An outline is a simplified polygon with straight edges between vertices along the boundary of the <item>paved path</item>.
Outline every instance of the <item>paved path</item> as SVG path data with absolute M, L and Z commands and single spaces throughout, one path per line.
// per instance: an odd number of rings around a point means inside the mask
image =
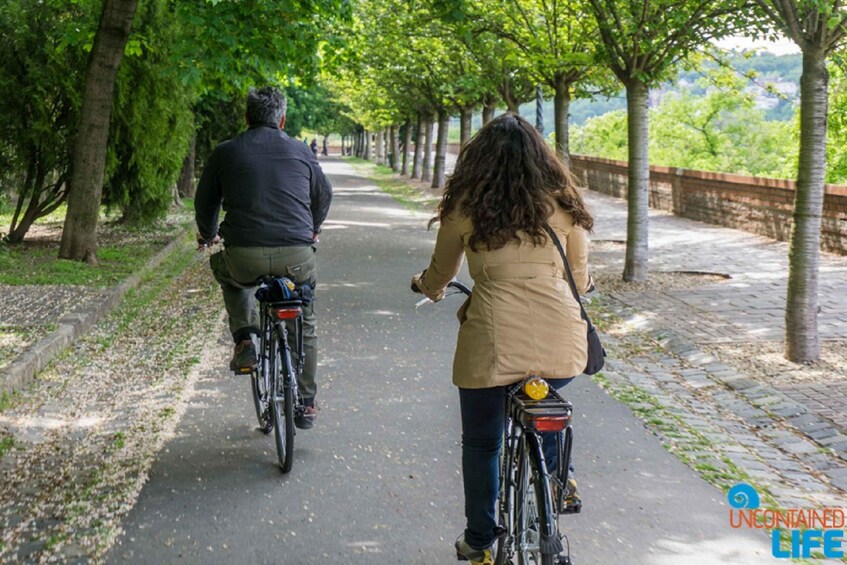
M 247 382 L 222 370 L 203 375 L 174 438 L 160 454 L 137 503 L 125 521 L 126 534 L 108 555 L 108 562 L 161 563 L 288 563 L 436 564 L 456 562 L 451 546 L 462 527 L 457 393 L 450 382 L 450 363 L 456 332 L 455 312 L 458 300 L 414 311 L 415 297 L 408 292 L 408 276 L 426 265 L 435 235 L 425 230 L 425 216 L 412 214 L 364 180 L 343 162 L 331 159 L 323 163 L 337 191 L 319 254 L 319 291 L 321 410 L 316 429 L 297 434 L 294 469 L 285 477 L 276 468 L 272 439 L 255 431 Z M 661 565 L 774 563 L 765 535 L 729 528 L 724 495 L 665 450 L 629 409 L 613 400 L 588 378 L 580 378 L 566 390 L 577 408 L 576 462 L 586 507 L 582 515 L 562 518 L 578 565 L 622 563 Z M 230 349 L 221 327 L 221 337 L 215 344 L 222 369 Z
M 774 340 L 783 340 L 788 262 L 788 244 L 737 230 L 702 223 L 664 213 L 652 211 L 650 221 L 650 271 L 669 271 L 680 270 L 725 273 L 733 278 L 727 283 L 661 293 L 627 292 L 618 294 L 622 299 L 633 306 L 657 316 L 674 316 L 679 331 L 699 343 Z M 821 312 L 819 316 L 820 334 L 823 340 L 847 339 L 847 257 L 824 253 L 821 260 L 820 281 Z M 601 239 L 624 242 L 626 238 L 626 209 L 622 200 L 590 191 L 589 201 L 597 219 L 596 232 Z

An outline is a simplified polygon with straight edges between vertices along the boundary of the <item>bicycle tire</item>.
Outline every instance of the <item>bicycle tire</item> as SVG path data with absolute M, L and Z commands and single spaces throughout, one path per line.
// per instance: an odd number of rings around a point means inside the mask
M 272 419 L 269 408 L 266 381 L 264 376 L 257 371 L 254 371 L 251 376 L 251 386 L 255 410 L 260 430 L 265 434 L 269 434 L 273 427 Z
M 495 565 L 512 565 L 512 560 L 514 545 L 515 485 L 515 463 L 512 451 L 512 439 L 508 430 L 504 438 L 501 454 L 500 473 L 501 471 L 498 507 L 498 524 L 505 529 L 506 533 L 497 538 L 495 558 Z
M 544 476 L 538 470 L 540 450 L 537 446 L 528 444 L 535 442 L 527 441 L 527 436 L 523 436 L 517 468 L 517 482 L 515 496 L 515 546 L 517 557 L 517 565 L 554 565 L 558 555 L 542 552 L 542 532 L 556 531 L 555 526 L 551 527 L 551 519 L 556 520 L 547 512 L 551 507 L 550 501 L 545 499 L 545 493 L 549 498 L 549 487 L 545 489 L 543 484 Z
M 282 472 L 286 473 L 290 472 L 293 466 L 293 444 L 294 436 L 292 395 L 289 387 L 285 387 L 282 401 L 276 401 L 272 403 L 273 426 L 279 465 Z
M 293 377 L 290 357 L 285 349 L 280 353 L 279 342 L 274 338 L 272 348 L 272 353 L 275 357 L 274 370 L 276 377 L 273 381 L 276 386 L 277 393 L 272 403 L 273 426 L 279 466 L 283 473 L 291 472 L 293 465 L 294 431 L 294 412 L 293 391 L 289 381 Z

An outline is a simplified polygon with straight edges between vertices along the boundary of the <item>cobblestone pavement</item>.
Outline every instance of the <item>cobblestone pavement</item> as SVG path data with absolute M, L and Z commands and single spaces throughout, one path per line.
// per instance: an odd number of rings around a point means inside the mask
M 755 370 L 745 357 L 766 352 L 781 356 L 787 274 L 787 245 L 737 230 L 713 226 L 651 210 L 650 223 L 650 271 L 691 271 L 729 275 L 727 281 L 682 289 L 609 292 L 604 304 L 620 319 L 627 320 L 631 330 L 643 336 L 633 353 L 611 361 L 605 375 L 613 384 L 635 386 L 649 393 L 664 410 L 706 437 L 717 448 L 708 465 L 732 464 L 770 492 L 781 507 L 847 506 L 847 370 L 841 356 L 825 370 L 784 363 L 786 370 L 767 375 Z M 847 257 L 825 254 L 821 258 L 820 282 L 821 296 L 820 330 L 825 356 L 833 349 L 843 353 L 847 337 Z M 621 273 L 623 269 L 626 227 L 626 202 L 590 191 L 587 197 L 596 219 L 595 238 L 591 261 L 601 271 Z M 697 454 L 694 448 L 694 461 L 709 454 Z

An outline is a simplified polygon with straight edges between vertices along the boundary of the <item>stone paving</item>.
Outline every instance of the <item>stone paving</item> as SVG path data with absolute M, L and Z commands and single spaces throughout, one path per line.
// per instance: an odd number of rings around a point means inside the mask
M 784 334 L 784 309 L 787 273 L 787 245 L 740 231 L 708 225 L 651 210 L 650 241 L 650 271 L 694 271 L 730 275 L 728 281 L 683 289 L 610 292 L 603 304 L 641 336 L 641 343 L 628 344 L 630 354 L 611 360 L 605 375 L 613 384 L 634 386 L 649 393 L 663 409 L 712 442 L 709 452 L 693 456 L 711 460 L 709 466 L 731 463 L 772 494 L 781 507 L 847 506 L 847 367 L 842 365 L 816 379 L 814 369 L 795 365 L 783 374 L 764 378 L 730 355 L 725 361 L 722 351 L 729 347 L 780 350 Z M 821 298 L 820 329 L 824 351 L 847 346 L 847 257 L 825 254 L 821 261 Z M 591 260 L 602 270 L 622 272 L 626 224 L 626 203 L 622 200 L 591 192 L 586 195 L 596 218 L 595 245 Z M 680 439 L 671 434 L 667 441 L 675 443 Z

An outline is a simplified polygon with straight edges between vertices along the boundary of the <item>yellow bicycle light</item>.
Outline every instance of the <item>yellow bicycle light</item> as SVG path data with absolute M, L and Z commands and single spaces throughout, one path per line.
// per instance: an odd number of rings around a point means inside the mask
M 549 385 L 545 380 L 539 377 L 533 377 L 524 384 L 523 390 L 532 400 L 541 400 L 547 397 L 549 390 Z

